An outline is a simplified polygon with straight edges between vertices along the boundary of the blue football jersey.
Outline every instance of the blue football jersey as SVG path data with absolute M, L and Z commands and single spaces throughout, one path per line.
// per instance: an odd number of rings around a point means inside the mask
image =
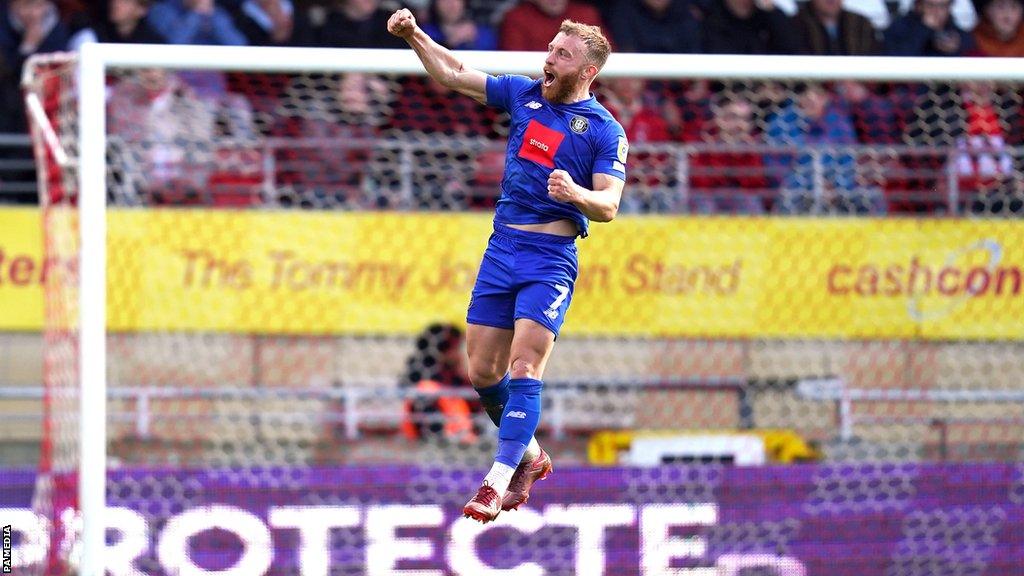
M 623 128 L 605 108 L 591 95 L 588 99 L 570 104 L 550 103 L 541 94 L 541 81 L 518 75 L 488 76 L 486 86 L 487 104 L 506 110 L 511 117 L 504 173 L 494 221 L 503 224 L 531 224 L 566 219 L 576 221 L 580 237 L 587 237 L 589 221 L 576 206 L 549 198 L 547 191 L 548 177 L 555 168 L 565 170 L 576 184 L 593 190 L 593 173 L 603 173 L 624 180 L 628 145 Z

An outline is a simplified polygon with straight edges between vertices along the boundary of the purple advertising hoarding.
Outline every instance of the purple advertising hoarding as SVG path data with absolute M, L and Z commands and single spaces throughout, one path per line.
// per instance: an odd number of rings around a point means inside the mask
M 1019 576 L 1024 574 L 1024 464 L 895 464 L 756 467 L 563 468 L 535 487 L 529 505 L 484 527 L 461 517 L 461 506 L 474 493 L 481 471 L 388 467 L 315 468 L 200 471 L 121 470 L 111 473 L 108 494 L 108 573 L 116 576 L 150 574 L 302 575 L 533 576 L 539 575 L 778 576 Z M 48 540 L 42 519 L 29 510 L 34 480 L 32 472 L 0 471 L 0 525 L 13 525 L 15 573 L 44 556 Z

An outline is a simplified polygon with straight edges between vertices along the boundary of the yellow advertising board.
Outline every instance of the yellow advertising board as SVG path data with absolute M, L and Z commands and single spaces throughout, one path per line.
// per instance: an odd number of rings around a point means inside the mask
M 42 228 L 39 210 L 29 208 L 1 208 L 0 213 L 0 330 L 40 330 L 42 326 L 43 310 L 43 269 Z
M 751 338 L 851 338 L 1024 339 L 1024 223 L 974 220 L 621 217 L 609 225 L 594 225 L 591 237 L 579 242 L 580 274 L 565 328 L 565 334 Z M 487 214 L 425 214 L 271 211 L 119 210 L 110 212 L 108 272 L 110 329 L 120 331 L 219 331 L 280 334 L 413 333 L 435 320 L 461 321 L 491 224 Z M 48 268 L 41 258 L 40 220 L 37 211 L 4 209 L 0 215 L 0 329 L 37 331 L 42 325 L 42 278 Z

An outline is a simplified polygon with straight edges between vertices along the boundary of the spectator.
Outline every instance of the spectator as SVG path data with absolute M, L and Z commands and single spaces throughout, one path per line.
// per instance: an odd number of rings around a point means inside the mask
M 146 20 L 172 44 L 201 45 L 243 45 L 247 43 L 246 38 L 235 25 L 228 11 L 216 5 L 214 0 L 161 0 L 153 5 Z
M 495 136 L 495 112 L 469 99 L 458 98 L 452 90 L 429 78 L 409 78 L 403 83 L 401 99 L 396 100 L 393 114 L 389 128 L 391 135 L 420 144 L 414 148 L 414 168 L 412 174 L 414 189 L 413 207 L 436 210 L 460 210 L 484 200 L 473 198 L 474 156 L 479 150 L 482 138 Z M 439 146 L 434 135 L 444 135 L 449 146 Z
M 973 50 L 973 40 L 971 36 L 956 25 L 951 16 L 951 8 L 952 0 L 917 0 L 912 10 L 891 24 L 884 34 L 885 54 L 893 56 L 962 56 Z
M 836 55 L 865 56 L 881 54 L 882 49 L 879 33 L 865 16 L 842 9 L 842 0 L 810 0 L 800 8 L 795 21 L 801 40 L 801 53 L 811 55 Z M 879 143 L 892 144 L 899 138 L 897 121 L 893 104 L 886 94 L 888 86 L 872 86 L 858 81 L 842 81 L 836 90 L 848 105 L 854 121 L 859 141 L 867 143 Z
M 978 52 L 981 56 L 1006 57 L 1024 57 L 1024 27 L 1021 22 L 1024 18 L 1024 0 L 977 0 L 977 11 L 981 16 L 980 21 L 973 33 Z
M 955 88 L 937 90 L 919 97 L 914 108 L 915 114 L 908 125 L 904 142 L 919 149 L 934 151 L 932 156 L 918 156 L 907 163 L 916 173 L 931 177 L 920 183 L 922 189 L 932 193 L 929 197 L 923 198 L 917 207 L 929 211 L 941 210 L 949 191 L 948 174 L 952 171 L 956 176 L 956 184 L 961 193 L 970 196 L 984 195 L 990 191 L 1004 188 L 1007 183 L 1015 178 L 1018 169 L 1015 165 L 1009 149 L 1012 124 L 1020 115 L 1020 107 L 1015 94 L 999 89 L 992 82 L 967 82 Z
M 329 12 L 321 29 L 319 44 L 328 47 L 363 48 L 402 48 L 406 46 L 403 40 L 387 32 L 387 22 L 391 13 L 380 7 L 380 0 L 340 0 L 339 4 Z
M 146 20 L 173 44 L 204 45 L 246 45 L 247 40 L 235 25 L 229 11 L 215 4 L 214 0 L 161 0 L 152 6 Z M 254 135 L 252 107 L 245 97 L 228 91 L 226 74 L 217 71 L 189 70 L 178 74 L 175 78 L 187 84 L 198 97 L 208 100 L 211 107 L 221 112 L 221 116 L 228 116 L 228 122 L 235 130 L 245 129 L 249 134 L 240 133 L 235 135 L 246 136 Z
M 395 102 L 391 127 L 396 134 L 417 138 L 421 138 L 426 135 L 441 134 L 448 136 L 479 137 L 495 137 L 495 114 L 488 109 L 469 99 L 458 99 L 454 91 L 427 77 L 415 77 L 404 80 L 402 89 L 403 97 Z
M 603 103 L 623 127 L 630 143 L 663 142 L 670 139 L 668 126 L 660 111 L 655 104 L 647 100 L 646 83 L 643 79 L 632 77 L 611 78 L 607 83 L 609 89 L 604 93 Z
M 897 144 L 900 138 L 900 122 L 896 103 L 893 101 L 902 97 L 902 92 L 889 90 L 888 86 L 874 86 L 858 81 L 847 80 L 837 83 L 836 92 L 847 105 L 852 116 L 859 142 L 869 144 Z
M 626 76 L 609 80 L 601 101 L 623 126 L 629 142 L 633 147 L 628 178 L 631 193 L 623 201 L 625 210 L 632 212 L 652 212 L 675 211 L 677 195 L 672 185 L 675 172 L 671 155 L 663 151 L 651 151 L 642 149 L 644 144 L 666 142 L 672 138 L 669 127 L 657 102 L 648 97 L 646 80 Z
M 160 33 L 146 20 L 152 4 L 151 0 L 110 0 L 107 12 L 101 20 L 77 33 L 71 41 L 72 48 L 77 49 L 82 43 L 89 42 L 156 44 L 165 44 L 168 40 Z
M 477 441 L 477 433 L 472 418 L 472 413 L 481 411 L 478 400 L 439 394 L 446 390 L 459 389 L 470 391 L 472 387 L 468 377 L 464 347 L 465 340 L 463 331 L 454 325 L 437 323 L 425 328 L 416 339 L 414 352 L 407 359 L 406 372 L 400 383 L 400 388 L 413 389 L 420 393 L 412 395 L 406 403 L 407 418 L 402 427 L 403 434 L 410 439 L 440 438 L 444 441 L 471 443 Z
M 882 53 L 882 43 L 878 32 L 865 16 L 843 9 L 842 0 L 810 0 L 797 12 L 796 22 L 801 38 L 801 53 L 819 55 L 869 56 Z M 842 94 L 852 114 L 859 141 L 875 143 L 893 143 L 899 137 L 895 111 L 891 100 L 885 96 L 886 86 L 870 86 L 862 82 L 847 81 L 840 83 L 837 91 Z
M 11 0 L 0 3 L 0 66 L 4 71 L 0 76 L 0 106 L 0 113 L 5 117 L 0 121 L 5 131 L 25 133 L 28 129 L 20 82 L 25 63 L 32 55 L 67 50 L 72 33 L 62 18 L 58 3 L 51 0 Z M 0 150 L 0 156 L 4 161 L 14 160 L 26 166 L 32 166 L 33 155 L 31 149 L 7 148 Z M 5 176 L 12 181 L 32 182 L 36 177 L 30 167 L 26 170 L 9 170 Z M 6 194 L 7 199 L 22 201 L 29 198 Z
M 329 137 L 343 136 L 362 137 L 363 134 L 348 133 L 347 128 L 378 127 L 386 122 L 392 104 L 393 90 L 387 81 L 377 76 L 361 73 L 350 73 L 338 76 L 301 75 L 293 79 L 279 102 L 279 109 L 288 118 L 301 118 L 310 124 L 284 135 L 296 137 L 306 134 L 308 130 L 314 130 L 313 137 Z M 329 132 L 328 128 L 319 129 L 314 125 L 327 125 L 344 128 L 341 133 Z
M 842 0 L 810 0 L 800 6 L 795 22 L 801 41 L 801 53 L 811 55 L 844 55 L 863 56 L 880 54 L 882 48 L 878 33 L 868 18 L 842 8 Z
M 878 31 L 873 26 L 870 20 L 859 14 L 842 9 L 842 0 L 810 0 L 801 6 L 795 20 L 801 39 L 801 53 L 811 55 L 834 55 L 867 56 L 880 54 L 883 48 Z M 891 100 L 884 95 L 889 88 L 885 86 L 870 86 L 862 82 L 844 80 L 837 89 L 849 106 L 857 131 L 859 142 L 893 144 L 899 137 L 895 111 Z
M 312 29 L 303 12 L 296 10 L 291 0 L 244 0 L 235 11 L 235 22 L 237 27 L 245 36 L 249 45 L 260 46 L 313 46 L 313 36 Z
M 430 6 L 428 22 L 423 25 L 424 31 L 437 42 L 453 50 L 493 50 L 497 48 L 497 36 L 495 30 L 490 26 L 473 21 L 466 12 L 466 0 L 434 0 Z
M 61 22 L 59 13 L 53 0 L 10 0 L 0 17 L 0 48 L 9 68 L 13 71 L 15 82 L 19 79 L 25 61 L 33 54 L 63 51 L 67 49 L 70 36 L 68 28 Z
M 123 177 L 118 180 L 122 187 L 123 201 L 127 203 L 203 203 L 210 170 L 209 160 L 216 132 L 216 113 L 208 101 L 199 98 L 174 74 L 162 69 L 143 69 L 114 85 L 108 104 L 109 129 L 116 141 L 112 143 L 112 150 L 119 150 L 115 142 L 124 142 L 124 151 L 113 164 L 123 169 Z
M 0 122 L 5 131 L 26 132 L 28 128 L 20 87 L 20 80 L 25 62 L 33 54 L 66 50 L 70 37 L 70 32 L 60 20 L 56 5 L 50 0 L 10 0 L 0 11 L 0 68 L 3 72 L 0 76 L 0 102 L 3 106 L 0 112 L 4 117 Z M 31 159 L 31 150 L 2 150 L 2 157 L 23 160 Z M 31 173 L 8 174 L 20 180 L 30 181 L 34 178 Z
M 856 171 L 856 157 L 850 152 L 834 148 L 856 144 L 855 131 L 848 113 L 824 87 L 816 84 L 805 84 L 797 87 L 797 97 L 770 119 L 767 134 L 767 142 L 770 146 L 795 149 L 765 156 L 765 164 L 775 176 L 781 174 L 780 183 L 781 193 L 776 209 L 784 213 L 880 213 L 885 212 L 880 190 L 859 190 Z
M 624 52 L 655 53 L 701 53 L 701 42 L 700 25 L 693 14 L 689 0 L 618 0 L 612 6 L 607 17 L 617 49 Z
M 956 167 L 962 189 L 982 190 L 990 188 L 998 181 L 1014 178 L 1015 173 L 1013 160 L 1008 149 L 1008 116 L 1019 117 L 1019 105 L 1001 101 L 994 82 L 967 82 L 960 86 L 960 100 L 963 111 L 961 133 L 955 140 L 960 153 L 956 156 Z
M 714 146 L 711 150 L 699 152 L 690 159 L 691 211 L 703 214 L 721 213 L 760 214 L 765 212 L 765 194 L 769 187 L 762 158 L 759 154 L 742 148 L 760 144 L 756 131 L 754 106 L 741 95 L 722 93 L 713 98 L 711 103 L 712 119 L 706 123 L 701 135 L 702 144 Z
M 714 83 L 707 80 L 694 80 L 681 82 L 669 82 L 662 85 L 664 97 L 664 102 L 661 107 L 661 112 L 670 133 L 671 140 L 682 142 L 692 142 L 699 141 L 702 129 L 711 116 L 710 107 L 710 100 L 715 89 L 720 87 L 719 83 Z
M 499 31 L 499 49 L 504 50 L 535 51 L 547 51 L 547 47 L 552 38 L 557 35 L 562 21 L 568 19 L 591 25 L 595 25 L 605 29 L 599 13 L 594 7 L 572 0 L 524 0 L 507 12 L 502 20 Z
M 376 76 L 358 73 L 327 77 L 328 89 L 311 91 L 308 84 L 317 80 L 308 76 L 297 77 L 290 85 L 281 102 L 283 116 L 273 133 L 297 144 L 279 147 L 276 152 L 277 180 L 280 184 L 280 203 L 284 205 L 298 205 L 311 208 L 340 207 L 357 209 L 368 207 L 373 185 L 368 170 L 373 147 L 365 141 L 379 137 L 379 129 L 386 120 L 392 97 L 392 88 L 387 82 Z M 307 145 L 301 139 L 329 139 L 335 143 Z
M 885 54 L 896 56 L 942 56 L 951 57 L 964 56 L 975 52 L 973 37 L 958 27 L 951 16 L 951 0 L 915 0 L 912 10 L 891 24 L 885 33 Z M 893 209 L 930 212 L 948 210 L 946 203 L 936 199 L 934 192 L 937 184 L 944 182 L 941 174 L 935 174 L 945 163 L 943 158 L 917 153 L 904 155 L 900 160 L 907 168 L 903 179 L 889 179 L 904 190 L 891 190 L 890 197 Z M 928 120 L 942 114 L 936 104 L 942 103 L 949 104 L 955 90 L 947 86 L 931 86 L 924 84 L 894 85 L 887 97 L 896 112 L 907 138 L 916 139 L 930 131 Z
M 800 48 L 791 20 L 769 0 L 711 0 L 703 20 L 703 48 L 706 53 L 719 54 L 797 54 Z

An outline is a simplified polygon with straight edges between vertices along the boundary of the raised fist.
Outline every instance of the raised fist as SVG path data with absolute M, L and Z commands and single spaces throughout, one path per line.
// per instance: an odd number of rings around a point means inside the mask
M 548 182 L 548 195 L 553 199 L 560 202 L 571 202 L 577 200 L 578 196 L 578 192 L 570 175 L 564 170 L 556 169 L 549 175 Z
M 389 19 L 387 26 L 388 31 L 395 36 L 405 39 L 411 37 L 417 27 L 414 15 L 410 10 L 403 8 L 395 12 Z

